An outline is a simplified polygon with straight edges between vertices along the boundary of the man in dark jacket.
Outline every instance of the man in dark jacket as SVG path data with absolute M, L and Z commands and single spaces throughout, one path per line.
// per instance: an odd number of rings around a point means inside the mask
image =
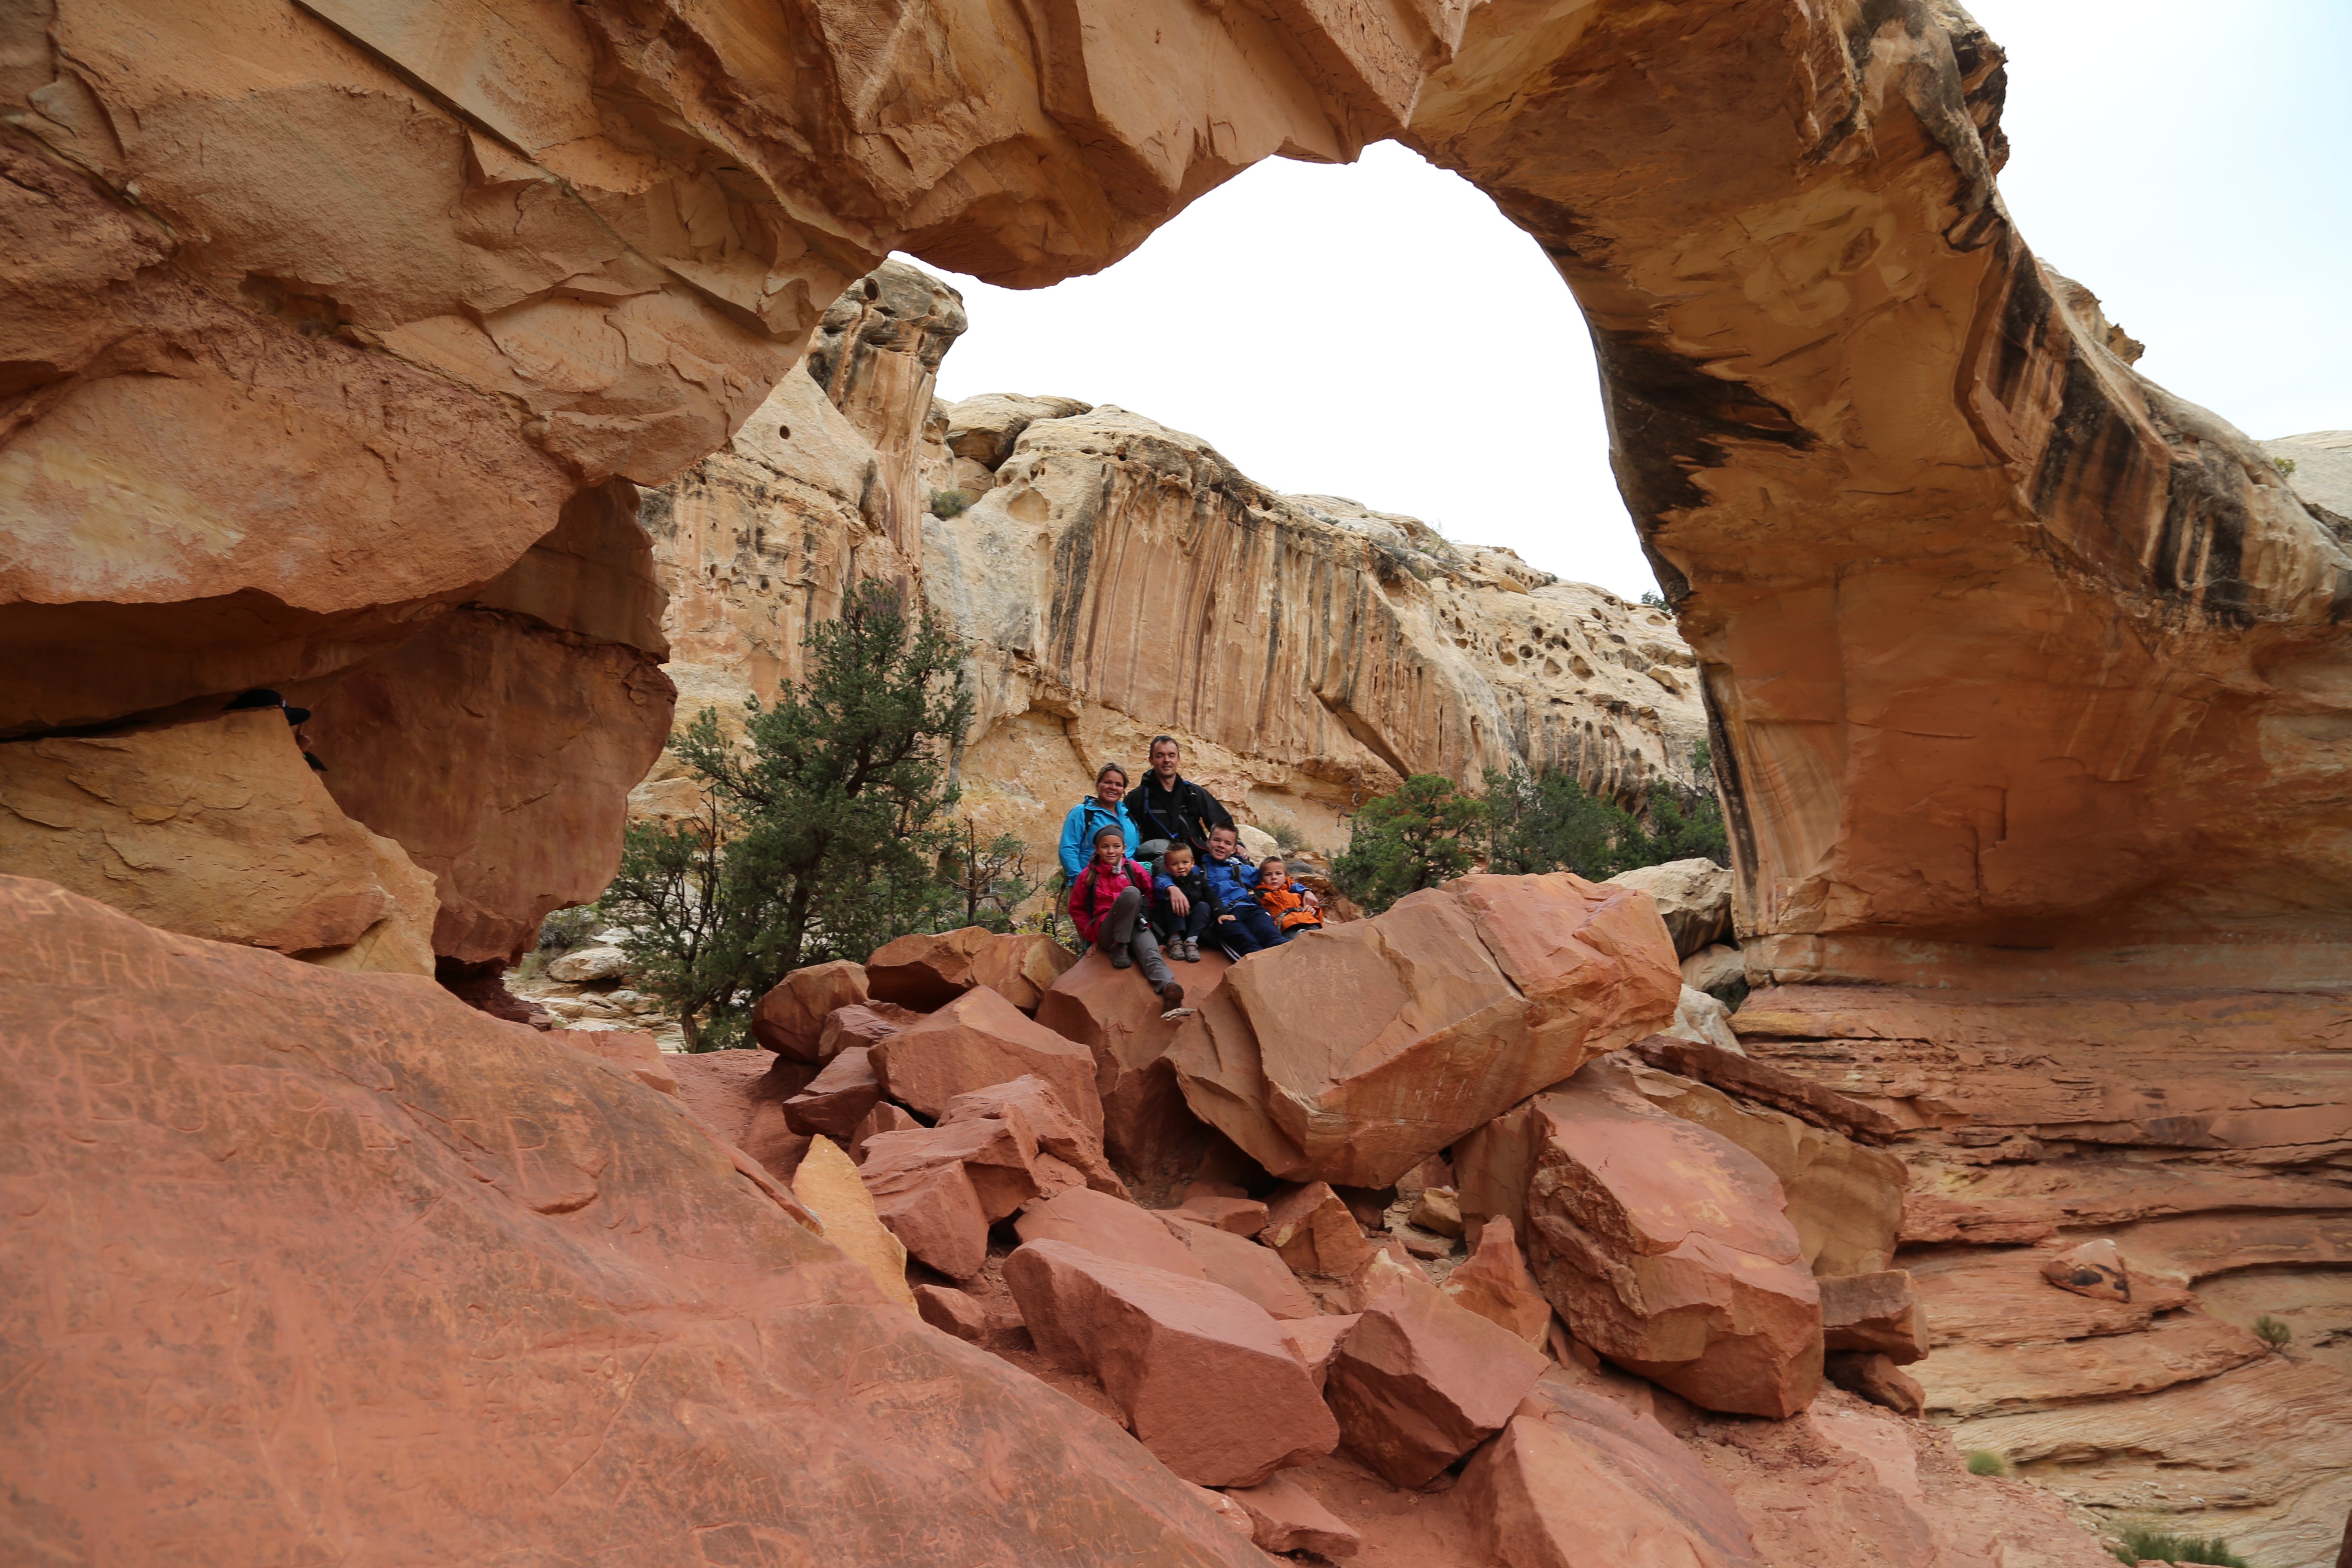
M 1150 748 L 1150 769 L 1142 783 L 1128 793 L 1123 805 L 1145 845 L 1154 840 L 1190 843 L 1198 853 L 1206 853 L 1209 831 L 1218 826 L 1234 827 L 1232 816 L 1204 788 L 1179 775 L 1179 743 L 1169 735 L 1156 736 Z

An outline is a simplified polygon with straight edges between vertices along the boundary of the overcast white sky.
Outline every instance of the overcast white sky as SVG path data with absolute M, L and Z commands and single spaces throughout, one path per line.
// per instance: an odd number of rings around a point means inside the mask
M 1208 195 L 1106 273 L 1024 293 L 949 275 L 965 295 L 971 328 L 944 362 L 941 396 L 1013 390 L 1115 403 L 1207 439 L 1256 479 L 1282 491 L 1332 493 L 1424 519 L 1461 542 L 1507 545 L 1539 567 L 1633 595 L 1654 586 L 1612 481 L 1588 337 L 1571 300 L 1536 247 L 1465 182 L 1386 143 L 1346 169 L 1269 161 Z M 2352 426 L 2352 206 L 2344 184 L 2352 152 L 2352 4 L 2345 0 L 2249 0 L 2222 11 L 2180 0 L 1976 0 L 1972 9 L 2011 57 L 2005 197 L 2031 245 L 2102 297 L 2110 318 L 2148 345 L 2141 370 L 2260 437 Z

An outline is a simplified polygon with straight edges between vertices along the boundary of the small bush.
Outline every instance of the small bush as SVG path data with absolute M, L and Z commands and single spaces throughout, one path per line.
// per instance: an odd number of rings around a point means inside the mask
M 972 499 L 968 493 L 960 489 L 932 491 L 929 503 L 929 510 L 933 516 L 945 520 L 958 516 L 971 506 Z
M 602 913 L 593 905 L 554 911 L 541 921 L 536 947 L 541 953 L 559 955 L 584 942 L 603 922 Z
M 1286 855 L 1294 854 L 1300 850 L 1303 845 L 1303 837 L 1295 823 L 1286 819 L 1276 819 L 1268 825 L 1265 830 L 1276 844 Z
M 2128 1564 L 2148 1560 L 2179 1563 L 2218 1564 L 2218 1568 L 2251 1568 L 2246 1560 L 2233 1552 L 2224 1539 L 2179 1536 L 2143 1526 L 2126 1528 L 2122 1532 L 2122 1543 L 2109 1549 L 2118 1561 Z
M 2294 1337 L 2291 1326 L 2268 1313 L 2256 1317 L 2252 1326 L 2252 1332 L 2274 1352 L 2283 1352 Z
M 2006 1458 L 1997 1451 L 1987 1449 L 1971 1450 L 1967 1457 L 1966 1465 L 1969 1473 L 1981 1477 L 2009 1477 L 2012 1469 Z
M 1670 607 L 1662 595 L 1654 591 L 1644 591 L 1639 596 L 1639 603 L 1645 607 L 1665 609 Z
M 2273 457 L 2272 460 L 2273 465 L 2281 477 L 2292 477 L 2297 470 L 2297 462 L 2294 458 Z

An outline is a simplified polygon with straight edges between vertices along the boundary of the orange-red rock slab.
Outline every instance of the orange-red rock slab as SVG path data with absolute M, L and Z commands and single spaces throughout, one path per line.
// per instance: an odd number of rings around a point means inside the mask
M 1137 1438 L 1176 1474 L 1202 1485 L 1243 1487 L 1333 1447 L 1339 1427 L 1271 1318 L 1246 1299 L 1206 1281 L 1108 1258 L 1060 1241 L 1027 1242 L 1006 1260 L 1003 1273 L 1040 1350 L 1058 1363 L 1093 1373 L 1126 1413 Z
M 1045 934 L 1002 934 L 976 926 L 939 933 L 917 933 L 900 937 L 876 951 L 866 961 L 869 992 L 875 999 L 928 1012 L 943 1006 L 975 986 L 987 986 L 1024 1012 L 1034 1015 L 1046 993 L 1079 957 Z
M 1320 1309 L 1277 1253 L 1250 1238 L 1181 1217 L 1180 1211 L 1162 1211 L 1158 1216 L 1209 1279 L 1255 1302 L 1278 1320 L 1307 1318 L 1317 1314 Z
M 1381 1291 L 1339 1342 L 1326 1380 L 1326 1395 L 1340 1422 L 1341 1440 L 1350 1453 L 1399 1487 L 1421 1487 L 1503 1425 L 1548 1364 L 1544 1357 L 1507 1331 L 1464 1309 L 1421 1279 Z
M 862 1005 L 869 999 L 865 966 L 848 960 L 837 960 L 793 971 L 760 998 L 751 1025 L 754 1039 L 764 1047 L 803 1061 L 818 1062 L 824 1059 L 818 1048 L 826 1019 L 835 1010 Z
M 1094 1058 L 1086 1048 L 1032 1021 L 993 991 L 979 986 L 873 1047 L 873 1059 L 887 1097 L 921 1116 L 938 1117 L 954 1097 L 1033 1074 L 1045 1080 L 1063 1105 L 1098 1137 L 1102 1122 L 1101 1104 L 1094 1083 Z
M 1200 1262 L 1153 1214 L 1128 1202 L 1080 1187 L 1030 1206 L 1015 1221 L 1015 1230 L 1024 1242 L 1052 1240 L 1066 1243 L 1114 1260 L 1162 1270 L 1197 1279 L 1210 1278 Z
M 24 1356 L 1 1436 L 19 1544 L 37 1558 L 136 1563 L 454 1562 L 491 1555 L 656 1561 L 845 1560 L 880 1564 L 1120 1557 L 1175 1566 L 1248 1562 L 1252 1550 L 1128 1439 L 886 1300 L 866 1269 L 796 1220 L 782 1189 L 753 1181 L 680 1107 L 556 1042 L 403 979 L 340 974 L 154 930 L 45 884 L 0 878 L 0 968 L 10 1001 L 0 1121 L 16 1157 L 0 1288 L 5 1340 Z
M 1037 1007 L 1037 1021 L 1093 1051 L 1097 1065 L 1096 1081 L 1104 1105 L 1104 1142 L 1125 1169 L 1141 1177 L 1166 1183 L 1192 1175 L 1207 1146 L 1208 1130 L 1188 1106 L 1168 1056 L 1182 1021 L 1164 1018 L 1165 1006 L 1134 969 L 1116 970 L 1104 953 L 1091 950 L 1056 979 Z M 1213 949 L 1204 950 L 1200 963 L 1179 965 L 1189 1007 L 1201 1010 L 1218 995 L 1233 961 Z

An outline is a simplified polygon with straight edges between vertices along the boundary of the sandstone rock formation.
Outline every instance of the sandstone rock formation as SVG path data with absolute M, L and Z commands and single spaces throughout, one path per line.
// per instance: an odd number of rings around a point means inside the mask
M 1738 860 L 1750 976 L 2029 986 L 2336 984 L 2352 943 L 2352 854 L 2336 774 L 2347 694 L 2343 627 L 2352 552 L 2242 433 L 2139 377 L 2088 299 L 2038 263 L 1998 202 L 2003 54 L 1960 8 L 1910 0 L 1881 13 L 1784 12 L 1771 28 L 1738 4 L 1593 16 L 1548 29 L 1509 4 L 1472 13 L 1459 54 L 1423 91 L 1410 141 L 1482 187 L 1552 256 L 1594 330 L 1622 488 L 1707 686 Z
M 225 1562 L 316 1554 L 356 1541 L 420 1562 L 452 1549 L 594 1557 L 625 1539 L 647 1560 L 775 1553 L 891 1563 L 1110 1552 L 1160 1564 L 1244 1563 L 1253 1552 L 1126 1437 L 994 1358 L 929 1329 L 821 1235 L 790 1192 L 708 1135 L 677 1103 L 613 1068 L 403 977 L 330 973 L 250 950 L 161 932 L 52 886 L 0 878 L 0 955 L 10 1006 L 11 1062 L 0 1112 L 14 1165 L 0 1305 L 10 1344 L 41 1348 L 18 1369 L 20 1405 L 5 1430 L 13 1531 L 37 1554 Z M 404 1484 L 309 1485 L 355 1461 Z
M 1329 929 L 1245 961 L 1183 1026 L 1169 1054 L 1191 1107 L 1276 1175 L 1383 1186 L 1447 1143 L 1604 1051 L 1650 1032 L 1669 1017 L 1681 987 L 1670 942 L 1644 894 L 1595 886 L 1564 872 L 1544 877 L 1473 876 L 1407 897 L 1377 919 Z

